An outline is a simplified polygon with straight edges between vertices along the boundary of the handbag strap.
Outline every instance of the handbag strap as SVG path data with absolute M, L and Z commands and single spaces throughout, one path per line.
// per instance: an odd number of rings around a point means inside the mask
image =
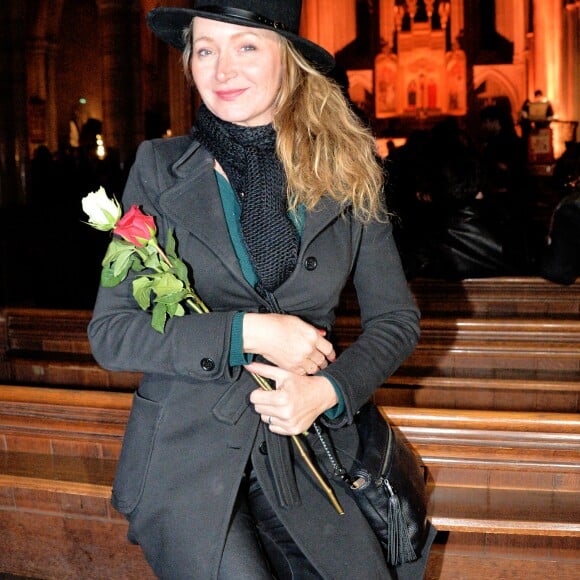
M 319 440 L 332 466 L 334 473 L 334 475 L 342 480 L 347 484 L 356 488 L 356 483 L 341 463 L 337 455 L 333 451 L 330 445 L 326 439 L 319 424 L 315 421 L 312 425 Z

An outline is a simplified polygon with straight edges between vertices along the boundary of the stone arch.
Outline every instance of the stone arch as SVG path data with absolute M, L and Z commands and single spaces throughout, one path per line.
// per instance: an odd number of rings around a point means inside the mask
M 495 100 L 499 97 L 505 97 L 509 100 L 512 117 L 516 121 L 518 112 L 522 104 L 520 95 L 517 87 L 510 76 L 502 71 L 500 66 L 496 67 L 486 66 L 482 67 L 474 66 L 473 86 L 476 88 L 485 84 L 485 92 L 481 95 L 490 101 Z
M 30 149 L 40 142 L 48 146 L 52 151 L 57 149 L 58 118 L 56 88 L 57 84 L 56 75 L 56 58 L 59 39 L 59 32 L 64 0 L 31 0 L 26 6 L 26 60 L 27 76 L 26 89 L 29 110 L 27 114 L 32 115 L 34 104 L 40 108 L 34 122 L 35 126 L 29 128 Z M 33 132 L 37 131 L 36 140 Z

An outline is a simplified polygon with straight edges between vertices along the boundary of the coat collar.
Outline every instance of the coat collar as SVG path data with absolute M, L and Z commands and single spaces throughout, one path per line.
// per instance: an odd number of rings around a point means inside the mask
M 160 205 L 173 221 L 186 229 L 218 253 L 222 253 L 229 244 L 222 243 L 229 237 L 215 175 L 213 157 L 195 139 L 169 169 L 174 182 L 160 195 Z M 329 199 L 323 199 L 314 211 L 306 213 L 301 244 L 301 253 L 321 231 L 342 212 L 339 204 Z

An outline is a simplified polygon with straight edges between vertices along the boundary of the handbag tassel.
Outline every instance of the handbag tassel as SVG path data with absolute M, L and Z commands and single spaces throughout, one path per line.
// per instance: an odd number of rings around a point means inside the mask
M 386 478 L 383 483 L 386 487 L 390 495 L 388 504 L 387 515 L 388 532 L 389 536 L 387 548 L 387 559 L 389 563 L 395 566 L 408 562 L 416 560 L 417 556 L 409 538 L 407 525 L 405 521 L 399 499 Z

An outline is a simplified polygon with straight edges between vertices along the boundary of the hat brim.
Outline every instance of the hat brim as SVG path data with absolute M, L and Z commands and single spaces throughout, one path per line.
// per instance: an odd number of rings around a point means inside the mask
M 190 26 L 192 19 L 196 16 L 234 24 L 248 26 L 248 22 L 232 16 L 212 13 L 201 10 L 169 7 L 158 7 L 149 12 L 147 16 L 147 25 L 158 38 L 181 51 L 185 49 L 183 31 Z M 334 57 L 327 51 L 318 45 L 294 33 L 276 28 L 275 32 L 288 39 L 305 58 L 318 69 L 324 72 L 330 71 L 335 65 Z M 268 26 L 257 22 L 251 24 L 252 27 L 273 30 Z

